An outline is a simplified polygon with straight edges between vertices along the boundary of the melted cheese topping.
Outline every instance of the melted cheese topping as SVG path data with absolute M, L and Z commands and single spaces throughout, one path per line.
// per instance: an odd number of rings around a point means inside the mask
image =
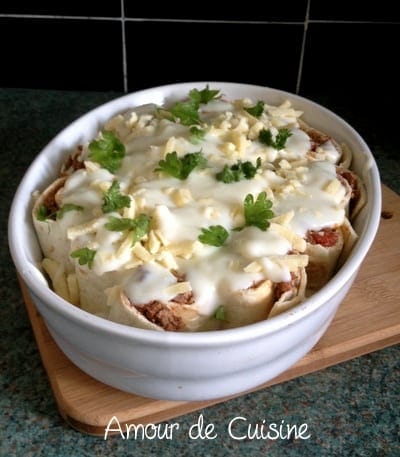
M 277 107 L 265 105 L 264 113 L 257 119 L 243 109 L 255 103 L 247 99 L 231 102 L 217 100 L 201 106 L 200 117 L 207 135 L 197 144 L 191 144 L 189 127 L 158 116 L 156 105 L 145 105 L 127 113 L 116 116 L 105 125 L 105 130 L 112 130 L 125 145 L 126 153 L 120 168 L 113 174 L 88 160 L 87 144 L 82 151 L 87 167 L 70 175 L 58 197 L 60 206 L 71 203 L 82 206 L 84 210 L 70 212 L 58 223 L 64 225 L 72 250 L 84 247 L 97 250 L 91 270 L 97 275 L 113 271 L 123 273 L 124 290 L 132 303 L 141 304 L 156 300 L 168 301 L 175 295 L 176 271 L 182 276 L 195 297 L 194 306 L 201 315 L 211 315 L 237 291 L 249 288 L 258 281 L 267 278 L 275 282 L 290 281 L 290 273 L 307 264 L 307 256 L 301 254 L 305 249 L 304 236 L 309 231 L 343 224 L 345 216 L 346 188 L 337 180 L 335 164 L 339 159 L 339 153 L 330 141 L 320 147 L 309 161 L 310 138 L 299 126 L 298 119 L 302 113 L 295 110 L 288 101 Z M 255 197 L 264 190 L 271 201 L 274 217 L 270 228 L 264 231 L 252 226 L 239 231 L 233 230 L 244 225 L 243 200 L 249 193 Z M 201 151 L 207 161 L 206 168 L 193 170 L 184 181 L 155 170 L 168 153 L 174 151 L 180 156 Z M 109 216 L 133 218 L 142 213 L 151 216 L 150 233 L 133 246 L 128 231 L 110 231 L 104 228 Z M 226 184 L 215 178 L 225 165 L 248 161 L 255 165 L 259 157 L 262 163 L 254 178 Z M 121 193 L 130 197 L 131 207 L 107 214 L 102 213 L 103 195 L 115 180 L 119 181 Z M 225 246 L 215 247 L 199 242 L 200 229 L 221 224 L 230 234 Z M 281 127 L 289 128 L 291 135 L 281 150 L 261 143 L 257 138 L 261 129 L 269 129 L 275 137 Z

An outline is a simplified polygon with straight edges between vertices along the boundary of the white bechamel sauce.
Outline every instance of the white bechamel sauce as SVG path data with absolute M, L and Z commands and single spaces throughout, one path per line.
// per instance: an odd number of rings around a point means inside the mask
M 79 205 L 85 208 L 91 208 L 100 207 L 102 204 L 102 191 L 95 183 L 112 183 L 113 179 L 113 175 L 105 169 L 101 168 L 93 172 L 89 172 L 84 169 L 77 170 L 67 179 L 63 188 L 61 197 L 63 204 L 68 203 L 75 203 L 79 201 Z
M 286 143 L 285 147 L 280 153 L 280 157 L 289 160 L 296 160 L 304 158 L 306 154 L 310 149 L 311 144 L 308 135 L 301 129 L 296 128 L 291 130 L 291 135 L 288 139 Z
M 186 272 L 186 278 L 191 284 L 193 292 L 196 298 L 196 305 L 200 313 L 206 315 L 212 315 L 218 306 L 227 302 L 228 297 L 240 290 L 246 289 L 256 282 L 262 279 L 263 275 L 259 272 L 253 273 L 244 273 L 243 268 L 246 264 L 240 256 L 233 253 L 227 248 L 224 247 L 220 248 L 216 248 L 205 258 L 202 257 L 194 259 L 180 261 L 180 265 Z
M 321 160 L 326 160 L 330 162 L 335 164 L 338 163 L 339 159 L 341 158 L 341 154 L 340 153 L 331 140 L 329 140 L 317 147 L 315 152 L 314 155 L 316 159 Z
M 285 193 L 277 199 L 275 209 L 279 214 L 294 210 L 294 216 L 290 223 L 291 227 L 295 233 L 303 237 L 305 236 L 308 230 L 318 230 L 324 227 L 330 227 L 342 224 L 345 216 L 345 209 L 340 205 L 346 195 L 346 190 L 344 186 L 340 186 L 337 192 L 334 194 L 329 193 L 324 190 L 331 180 L 335 179 L 336 175 L 335 165 L 329 162 L 316 161 L 309 164 L 303 178 L 301 187 L 296 191 Z
M 272 231 L 262 231 L 256 227 L 252 226 L 250 227 L 246 227 L 242 230 L 238 232 L 234 232 L 231 237 L 231 241 L 232 251 L 249 260 L 261 257 L 277 255 L 285 255 L 292 247 L 290 242 Z
M 166 253 L 172 257 L 180 275 L 190 283 L 195 300 L 194 306 L 202 315 L 212 315 L 219 305 L 229 302 L 231 296 L 265 278 L 277 282 L 290 280 L 290 267 L 275 259 L 294 251 L 291 241 L 275 231 L 263 231 L 254 226 L 235 231 L 244 226 L 243 202 L 247 194 L 257 195 L 264 191 L 272 202 L 272 209 L 276 217 L 292 211 L 294 215 L 284 227 L 303 238 L 308 231 L 342 224 L 345 216 L 345 186 L 328 186 L 336 177 L 335 164 L 340 158 L 332 142 L 325 143 L 317 153 L 321 153 L 325 160 L 308 160 L 307 155 L 311 145 L 308 135 L 300 129 L 296 119 L 302 114 L 286 103 L 279 107 L 268 107 L 258 120 L 242 109 L 257 102 L 246 101 L 215 101 L 201 107 L 200 114 L 206 134 L 203 140 L 195 144 L 190 142 L 191 134 L 188 127 L 161 117 L 155 106 L 147 105 L 132 112 L 116 116 L 107 123 L 106 127 L 114 132 L 125 145 L 127 154 L 115 175 L 101 168 L 93 171 L 79 170 L 68 177 L 60 197 L 63 203 L 72 203 L 83 206 L 84 210 L 66 218 L 63 222 L 75 227 L 93 220 L 96 216 L 101 218 L 102 226 L 74 238 L 72 244 L 74 248 L 86 246 L 97 251 L 93 264 L 93 272 L 99 275 L 109 271 L 120 271 L 124 273 L 124 290 L 133 303 L 145 303 L 155 300 L 167 301 L 173 298 L 164 291 L 176 281 L 176 277 L 165 265 Z M 150 234 L 134 247 L 128 242 L 129 232 L 110 232 L 103 227 L 108 217 L 136 217 L 140 212 L 152 216 L 153 243 L 150 248 Z M 168 152 L 175 151 L 180 158 L 188 153 L 201 152 L 208 161 L 204 169 L 194 169 L 187 179 L 181 180 L 158 171 L 159 161 L 164 160 Z M 263 163 L 254 178 L 228 184 L 216 180 L 216 175 L 224 166 L 249 161 L 255 166 L 258 156 Z M 101 214 L 103 200 L 102 185 L 111 185 L 113 180 L 118 180 L 122 194 L 131 196 L 132 206 L 108 215 Z M 221 224 L 230 234 L 223 248 L 203 245 L 198 239 L 202 228 Z M 261 128 L 271 128 L 275 135 L 281 127 L 290 128 L 291 134 L 284 148 L 279 150 L 261 143 L 256 134 Z M 245 270 L 246 266 L 256 261 L 260 264 L 259 270 Z M 127 279 L 126 270 L 132 270 Z M 88 154 L 86 144 L 83 153 Z
M 156 263 L 154 262 L 139 267 L 123 282 L 124 290 L 130 301 L 136 305 L 146 304 L 154 300 L 167 301 L 174 297 L 168 293 L 168 287 L 176 283 L 176 278 L 170 271 Z

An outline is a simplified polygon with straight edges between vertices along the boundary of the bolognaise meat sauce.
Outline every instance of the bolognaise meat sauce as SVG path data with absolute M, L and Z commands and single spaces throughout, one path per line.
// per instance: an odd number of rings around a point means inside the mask
M 56 212 L 59 210 L 59 206 L 56 200 L 56 195 L 59 189 L 63 187 L 65 181 L 61 180 L 57 186 L 53 186 L 52 191 L 48 193 L 44 199 L 43 200 L 42 204 L 46 209 L 48 214 L 51 215 L 54 220 L 56 216 Z
M 178 316 L 170 309 L 164 304 L 159 301 L 155 300 L 141 306 L 135 306 L 137 310 L 147 318 L 151 322 L 163 328 L 164 330 L 175 331 L 182 329 L 184 326 L 182 319 Z
M 61 172 L 61 176 L 66 176 L 70 174 L 79 169 L 81 169 L 85 167 L 84 163 L 81 158 L 83 147 L 82 145 L 78 145 L 74 153 L 70 154 L 67 158 L 62 167 Z
M 318 244 L 324 247 L 331 247 L 336 245 L 339 239 L 339 235 L 337 229 L 333 228 L 325 228 L 317 231 L 309 230 L 306 235 L 306 241 L 314 245 Z
M 194 303 L 194 295 L 192 291 L 188 291 L 186 292 L 185 292 L 178 294 L 173 298 L 170 300 L 176 303 L 189 305 Z

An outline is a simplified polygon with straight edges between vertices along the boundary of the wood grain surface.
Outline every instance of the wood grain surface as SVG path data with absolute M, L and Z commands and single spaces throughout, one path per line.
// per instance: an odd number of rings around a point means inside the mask
M 258 387 L 254 391 L 267 388 L 271 385 L 292 379 L 400 342 L 400 197 L 383 185 L 383 207 L 381 222 L 378 234 L 349 293 L 341 305 L 335 318 L 325 334 L 312 351 L 287 371 L 271 381 Z M 121 424 L 155 424 L 221 402 L 226 401 L 229 397 L 211 401 L 191 402 L 163 401 L 140 397 L 114 389 L 95 380 L 76 367 L 60 350 L 50 335 L 43 320 L 32 303 L 22 281 L 21 288 L 44 366 L 50 381 L 52 390 L 62 417 L 74 428 L 87 434 L 104 435 L 105 428 L 112 416 L 116 416 Z

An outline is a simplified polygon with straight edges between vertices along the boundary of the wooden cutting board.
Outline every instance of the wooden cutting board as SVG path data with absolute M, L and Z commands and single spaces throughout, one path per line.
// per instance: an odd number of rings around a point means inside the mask
M 383 208 L 380 229 L 372 248 L 367 257 L 351 290 L 342 304 L 334 320 L 323 337 L 310 353 L 283 374 L 253 390 L 264 389 L 271 385 L 292 379 L 400 342 L 400 197 L 383 185 Z M 27 293 L 25 286 L 21 283 L 22 291 L 44 366 L 47 372 L 60 413 L 67 423 L 79 431 L 90 434 L 104 436 L 105 427 L 113 416 L 117 417 L 122 427 L 126 424 L 155 424 L 227 400 L 223 398 L 217 400 L 196 402 L 182 402 L 155 400 L 126 393 L 107 386 L 91 378 L 70 362 L 58 347 L 50 335 L 43 320 L 36 310 Z

